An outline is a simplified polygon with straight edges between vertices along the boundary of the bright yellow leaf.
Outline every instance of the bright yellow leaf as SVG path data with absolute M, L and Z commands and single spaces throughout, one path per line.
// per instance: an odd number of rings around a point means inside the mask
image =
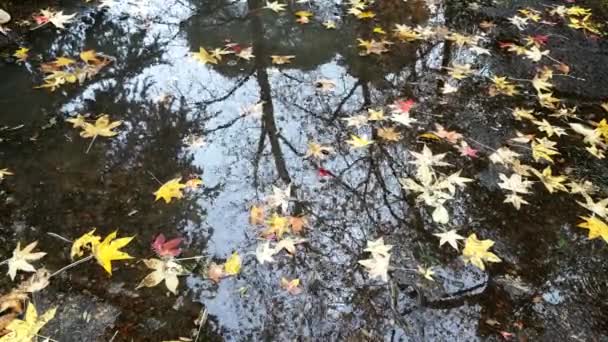
M 602 237 L 607 244 L 608 242 L 608 225 L 599 218 L 595 216 L 591 217 L 580 217 L 586 221 L 579 224 L 578 223 L 578 227 L 584 228 L 589 230 L 588 239 L 594 239 L 600 237 Z
M 71 258 L 83 256 L 85 250 L 92 250 L 94 246 L 98 245 L 101 241 L 101 237 L 97 235 L 94 235 L 96 228 L 93 228 L 90 232 L 86 233 L 74 241 L 71 248 Z
M 178 177 L 170 180 L 162 185 L 154 194 L 156 197 L 155 201 L 159 200 L 160 198 L 164 199 L 166 203 L 170 203 L 173 198 L 179 199 L 183 197 L 182 189 L 186 187 L 186 184 L 180 183 L 182 177 Z
M 127 245 L 135 237 L 128 237 L 116 239 L 117 233 L 115 230 L 114 232 L 105 237 L 103 241 L 93 247 L 93 255 L 99 264 L 111 275 L 112 273 L 112 268 L 111 261 L 116 260 L 122 260 L 130 259 L 134 258 L 127 253 L 118 250 Z
M 226 261 L 224 265 L 224 274 L 229 275 L 236 275 L 240 273 L 241 265 L 241 259 L 238 253 L 239 252 L 234 252 Z
M 36 309 L 33 303 L 29 303 L 27 307 L 25 316 L 23 320 L 19 319 L 15 319 L 11 322 L 10 322 L 6 328 L 10 332 L 0 338 L 0 342 L 29 342 L 35 339 L 40 329 L 54 317 L 56 312 L 56 308 L 52 308 L 39 317 Z

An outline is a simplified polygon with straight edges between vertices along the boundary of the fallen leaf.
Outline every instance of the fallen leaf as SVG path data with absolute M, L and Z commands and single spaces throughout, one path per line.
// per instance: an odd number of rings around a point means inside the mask
M 501 262 L 501 259 L 493 253 L 487 250 L 494 245 L 494 241 L 490 240 L 479 240 L 474 232 L 467 238 L 465 242 L 465 246 L 463 250 L 463 257 L 465 264 L 470 262 L 481 270 L 485 270 L 484 262 L 492 262 L 494 263 Z
M 26 246 L 22 249 L 20 249 L 20 242 L 18 242 L 16 247 L 13 252 L 12 257 L 8 261 L 8 271 L 7 273 L 10 277 L 13 281 L 15 277 L 18 270 L 29 272 L 36 272 L 36 268 L 28 262 L 38 260 L 45 256 L 48 253 L 40 252 L 32 253 L 38 242 L 34 241 Z
M 152 248 L 157 255 L 161 257 L 175 257 L 179 255 L 182 251 L 179 246 L 183 240 L 182 238 L 175 238 L 167 241 L 165 237 L 161 232 L 154 240 L 152 244 Z
M 155 201 L 159 200 L 161 197 L 166 203 L 170 203 L 173 198 L 179 199 L 183 197 L 182 189 L 186 187 L 186 185 L 180 182 L 182 177 L 178 177 L 170 180 L 163 184 L 154 194 L 156 197 Z
M 134 258 L 127 253 L 118 250 L 127 245 L 134 237 L 130 237 L 120 238 L 116 239 L 117 233 L 115 230 L 114 232 L 106 236 L 102 242 L 93 246 L 93 255 L 99 264 L 111 275 L 112 273 L 112 267 L 111 262 L 115 260 L 122 260 L 130 259 Z
M 241 265 L 241 259 L 238 253 L 239 252 L 234 252 L 226 261 L 224 265 L 224 274 L 229 275 L 227 276 L 236 275 L 240 273 Z
M 594 216 L 590 217 L 580 217 L 586 222 L 579 223 L 577 226 L 581 228 L 589 229 L 588 235 L 588 239 L 594 239 L 599 237 L 603 238 L 606 243 L 608 243 L 608 224 L 607 224 L 599 218 Z
M 255 225 L 261 225 L 265 223 L 265 214 L 264 207 L 262 206 L 253 205 L 250 209 L 249 220 L 250 224 Z
M 282 277 L 281 280 L 281 287 L 287 291 L 289 293 L 293 295 L 297 295 L 301 293 L 303 291 L 302 290 L 299 286 L 301 281 L 297 278 L 290 280 L 286 278 Z
M 73 242 L 70 255 L 72 260 L 76 257 L 80 257 L 84 255 L 84 251 L 88 250 L 92 251 L 93 247 L 99 244 L 101 240 L 101 237 L 97 235 L 94 235 L 96 228 L 94 228 L 89 232 L 84 234 Z
M 144 278 L 136 288 L 137 289 L 144 287 L 154 287 L 164 280 L 167 289 L 174 294 L 177 294 L 177 287 L 179 284 L 178 276 L 185 275 L 184 270 L 182 266 L 173 260 L 161 260 L 152 258 L 152 259 L 143 259 L 144 264 L 149 268 L 155 270 Z
M 437 233 L 433 234 L 435 236 L 440 238 L 439 246 L 441 247 L 441 246 L 447 242 L 451 246 L 458 251 L 458 245 L 457 240 L 463 240 L 464 238 L 463 236 L 459 235 L 455 229 L 449 231 L 441 233 Z
M 206 63 L 214 64 L 218 64 L 218 62 L 217 58 L 210 54 L 205 48 L 201 47 L 199 47 L 199 52 L 195 52 L 191 53 L 192 57 L 203 64 L 208 64 Z
M 38 316 L 37 311 L 33 303 L 29 303 L 27 307 L 25 316 L 23 320 L 19 319 L 14 319 L 5 329 L 11 331 L 0 338 L 0 342 L 26 342 L 33 341 L 38 335 L 39 330 L 55 316 L 56 308 L 52 308 L 45 312 L 42 316 Z

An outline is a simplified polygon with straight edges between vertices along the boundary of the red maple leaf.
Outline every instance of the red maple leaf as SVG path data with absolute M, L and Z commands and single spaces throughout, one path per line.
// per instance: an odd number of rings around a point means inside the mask
M 41 25 L 46 23 L 49 22 L 49 17 L 42 15 L 34 15 L 32 16 L 36 23 L 36 24 Z
M 499 46 L 501 49 L 505 49 L 511 47 L 513 45 L 515 45 L 511 42 L 498 42 Z
M 415 104 L 415 102 L 412 98 L 407 100 L 399 100 L 395 101 L 395 103 L 390 106 L 395 112 L 404 113 L 408 113 Z
M 152 248 L 158 256 L 162 257 L 169 256 L 173 257 L 177 256 L 182 252 L 181 248 L 178 248 L 181 243 L 183 239 L 181 238 L 175 238 L 171 240 L 167 241 L 165 237 L 162 233 L 157 236 L 152 244 Z
M 548 41 L 549 37 L 548 35 L 542 35 L 538 34 L 530 37 L 534 42 L 535 43 L 541 46 L 545 45 Z

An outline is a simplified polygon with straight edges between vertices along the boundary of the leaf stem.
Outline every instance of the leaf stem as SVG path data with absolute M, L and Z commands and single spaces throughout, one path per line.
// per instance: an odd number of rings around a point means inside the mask
M 47 234 L 51 236 L 66 242 L 69 243 L 73 243 L 73 241 L 66 238 L 58 234 L 51 232 L 47 232 Z
M 187 260 L 200 259 L 206 257 L 202 255 L 198 256 L 182 258 L 177 258 L 173 260 L 175 261 L 182 261 Z
M 11 259 L 7 259 L 5 260 L 1 262 L 0 261 L 0 265 L 3 265 L 9 262 L 10 260 Z
M 87 155 L 90 150 L 97 137 L 97 135 L 94 135 L 89 145 L 88 146 L 87 151 L 86 149 L 85 155 L 86 153 Z
M 93 255 L 90 255 L 82 259 L 76 261 L 72 263 L 65 266 L 57 271 L 56 271 L 49 276 L 49 278 L 51 278 L 66 270 L 76 266 L 87 261 L 91 260 L 93 257 Z

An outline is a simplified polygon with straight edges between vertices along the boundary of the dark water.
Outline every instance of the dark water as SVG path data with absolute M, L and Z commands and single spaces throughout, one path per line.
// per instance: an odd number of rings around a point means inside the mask
M 591 341 L 608 340 L 607 246 L 601 239 L 589 240 L 576 225 L 587 212 L 568 194 L 549 194 L 537 183 L 527 205 L 518 211 L 508 204 L 497 185 L 499 169 L 487 157 L 518 131 L 532 132 L 534 128 L 513 120 L 510 108 L 535 105 L 533 95 L 488 98 L 486 77 L 497 74 L 525 79 L 533 77 L 535 65 L 501 52 L 496 42 L 521 34 L 506 21 L 524 3 L 539 9 L 561 2 L 507 2 L 494 6 L 482 1 L 473 9 L 468 1 L 439 1 L 432 12 L 424 2 L 380 1 L 373 7 L 377 17 L 369 24 L 344 15 L 344 6 L 330 1 L 291 5 L 282 16 L 264 9 L 262 0 L 226 1 L 150 0 L 139 5 L 121 1 L 110 9 L 98 10 L 94 5 L 65 1 L 60 4 L 66 13 L 78 12 L 77 21 L 66 30 L 41 29 L 29 33 L 23 40 L 33 57 L 24 64 L 6 63 L 0 66 L 1 165 L 16 173 L 0 183 L 1 255 L 9 256 L 16 242 L 39 240 L 41 249 L 49 253 L 39 264 L 55 271 L 69 262 L 69 244 L 45 234 L 50 231 L 72 239 L 96 227 L 104 235 L 118 228 L 121 235 L 137 237 L 125 250 L 138 258 L 151 257 L 150 242 L 159 233 L 186 238 L 183 257 L 205 255 L 206 261 L 187 263 L 193 274 L 180 278 L 179 295 L 168 295 L 162 284 L 154 288 L 134 289 L 148 271 L 142 263 L 117 261 L 111 278 L 93 262 L 65 272 L 34 300 L 41 308 L 60 304 L 58 315 L 42 332 L 58 340 L 158 341 L 196 335 L 195 319 L 204 308 L 210 313 L 200 340 L 300 340 L 445 341 L 500 340 L 500 331 L 514 334 L 513 339 Z M 451 219 L 448 227 L 496 241 L 493 251 L 504 261 L 483 272 L 463 262 L 453 249 L 440 245 L 432 234 L 441 231 L 426 208 L 400 188 L 398 178 L 414 171 L 407 163 L 408 151 L 420 151 L 423 145 L 416 135 L 433 129 L 436 122 L 479 142 L 480 159 L 461 158 L 447 143 L 427 143 L 434 152 L 447 152 L 453 170 L 475 180 L 447 204 Z M 603 115 L 597 104 L 608 98 L 608 46 L 605 39 L 590 39 L 580 32 L 558 26 L 539 32 L 565 38 L 550 40 L 551 55 L 569 65 L 580 80 L 563 78 L 556 81 L 556 94 L 578 108 L 583 118 L 599 121 Z M 248 223 L 250 205 L 263 202 L 275 186 L 282 188 L 293 185 L 289 214 L 306 214 L 311 224 L 295 256 L 275 255 L 276 263 L 259 265 L 254 254 L 261 230 Z M 456 32 L 482 34 L 476 24 L 485 19 L 499 24 L 484 44 L 493 56 L 478 56 L 442 41 L 396 44 L 387 55 L 360 57 L 356 39 L 368 36 L 375 23 L 390 31 L 396 23 L 412 25 L 445 25 Z M 402 140 L 353 152 L 345 142 L 355 130 L 340 119 L 405 98 L 414 98 L 418 104 L 411 114 L 419 121 L 412 129 L 402 129 Z M 82 86 L 66 86 L 54 92 L 32 88 L 42 82 L 38 64 L 64 55 L 73 56 L 89 48 L 115 58 L 112 64 Z M 592 158 L 574 135 L 560 140 L 561 155 L 554 168 L 573 177 L 592 180 L 605 196 L 608 186 L 606 162 Z M 365 242 L 381 236 L 394 247 L 390 265 L 409 270 L 421 265 L 436 267 L 435 283 L 414 273 L 395 269 L 388 284 L 371 280 L 357 261 L 365 258 Z M 124 122 L 116 139 L 98 139 L 87 154 L 87 143 L 64 119 L 78 113 L 107 114 Z M 202 177 L 205 186 L 170 204 L 153 201 L 158 181 L 195 175 Z M 190 52 L 224 46 L 228 41 L 253 49 L 254 58 L 249 62 L 228 56 L 220 65 L 204 65 L 191 58 Z M 235 250 L 243 257 L 242 274 L 215 284 L 205 277 L 206 262 L 222 262 Z M 457 94 L 442 95 L 446 66 L 453 61 L 472 64 L 481 74 L 463 81 Z M 333 147 L 336 153 L 320 165 L 332 175 L 320 176 L 317 163 L 304 157 L 310 139 Z M 294 297 L 279 287 L 281 277 L 300 278 L 304 292 Z M 299 26 L 290 12 L 304 7 L 315 13 L 315 23 Z M 334 93 L 318 92 L 315 81 L 330 78 L 337 84 Z M 242 116 L 243 109 L 265 100 L 262 117 Z M 296 55 L 291 65 L 274 66 L 269 55 Z M 205 145 L 194 149 L 184 144 L 190 136 L 204 137 Z M 600 2 L 588 2 L 600 19 L 608 17 Z M 319 24 L 319 18 L 336 20 L 337 30 L 327 30 Z M 5 276 L 3 289 L 13 287 Z

